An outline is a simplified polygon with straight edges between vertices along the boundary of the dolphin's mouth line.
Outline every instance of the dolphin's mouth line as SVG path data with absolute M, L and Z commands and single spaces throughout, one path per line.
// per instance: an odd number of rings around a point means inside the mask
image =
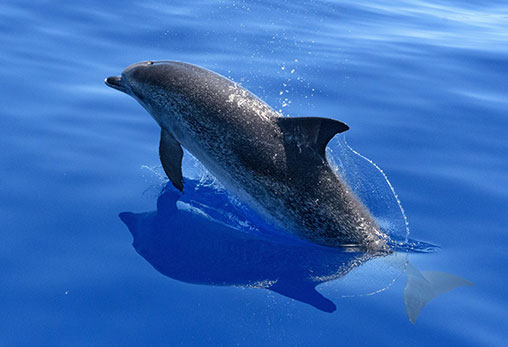
M 125 93 L 128 93 L 127 89 L 125 87 L 122 82 L 122 78 L 119 76 L 110 76 L 112 77 L 107 77 L 105 80 L 105 84 L 110 87 L 121 91 Z

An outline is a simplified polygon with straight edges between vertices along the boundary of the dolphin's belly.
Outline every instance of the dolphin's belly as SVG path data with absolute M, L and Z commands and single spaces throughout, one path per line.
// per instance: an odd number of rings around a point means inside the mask
M 241 201 L 245 203 L 262 216 L 269 219 L 273 223 L 280 227 L 282 219 L 274 217 L 274 211 L 281 211 L 285 208 L 278 199 L 274 199 L 273 195 L 267 187 L 273 188 L 274 183 L 260 178 L 259 175 L 250 170 L 236 161 L 230 161 L 224 160 L 223 156 L 215 153 L 208 153 L 198 146 L 191 144 L 185 147 L 194 157 L 200 161 L 203 165 L 224 187 Z

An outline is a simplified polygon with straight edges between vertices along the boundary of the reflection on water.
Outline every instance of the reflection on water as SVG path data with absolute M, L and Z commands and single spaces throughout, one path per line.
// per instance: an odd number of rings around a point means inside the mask
M 283 238 L 279 239 L 261 231 L 255 232 L 255 227 L 241 220 L 241 215 L 233 216 L 230 212 L 226 212 L 228 199 L 209 187 L 204 190 L 197 181 L 186 180 L 187 191 L 185 200 L 169 185 L 157 199 L 157 211 L 141 213 L 124 212 L 119 215 L 134 237 L 133 245 L 137 252 L 160 272 L 167 276 L 184 282 L 209 285 L 265 288 L 290 298 L 309 304 L 322 311 L 331 312 L 336 310 L 335 304 L 317 291 L 315 287 L 322 283 L 339 279 L 361 265 L 378 256 L 357 252 L 347 252 L 339 249 L 323 247 L 305 242 L 289 242 Z M 414 322 L 418 313 L 426 303 L 441 293 L 468 283 L 458 277 L 442 273 L 421 273 L 410 265 L 407 272 L 408 280 L 404 296 L 409 319 Z M 193 199 L 193 194 L 200 189 L 205 201 L 213 203 L 216 207 L 203 205 Z M 405 272 L 406 264 L 405 259 L 395 265 Z M 215 200 L 209 200 L 215 191 Z M 227 217 L 221 221 L 216 216 Z M 217 215 L 211 216 L 212 211 Z M 219 210 L 224 206 L 225 210 Z
M 333 312 L 336 308 L 334 304 L 316 291 L 315 286 L 323 282 L 341 277 L 373 256 L 360 253 L 347 253 L 310 244 L 293 244 L 265 238 L 241 231 L 214 219 L 199 209 L 177 208 L 178 193 L 168 189 L 157 199 L 157 211 L 145 213 L 121 213 L 120 217 L 130 230 L 134 238 L 133 245 L 137 252 L 153 265 L 158 271 L 169 277 L 186 282 L 200 284 L 266 288 L 283 295 L 311 305 L 326 312 Z M 188 188 L 190 182 L 185 182 Z

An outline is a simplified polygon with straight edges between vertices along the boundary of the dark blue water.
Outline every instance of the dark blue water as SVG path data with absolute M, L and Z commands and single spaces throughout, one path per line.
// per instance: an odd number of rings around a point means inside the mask
M 491 0 L 476 4 L 465 1 L 370 1 L 361 3 L 341 1 L 254 1 L 94 2 L 3 1 L 0 5 L 0 146 L 0 222 L 2 227 L 0 247 L 0 345 L 329 345 L 503 345 L 507 340 L 508 240 L 508 7 L 504 2 Z M 346 135 L 348 144 L 384 169 L 399 196 L 410 224 L 410 238 L 439 246 L 435 251 L 406 255 L 413 268 L 453 273 L 476 284 L 458 288 L 431 301 L 421 312 L 415 325 L 407 319 L 403 297 L 406 277 L 382 259 L 357 259 L 271 235 L 261 220 L 251 233 L 244 222 L 256 222 L 255 217 L 231 204 L 224 212 L 225 201 L 219 190 L 196 196 L 209 214 L 243 226 L 240 230 L 205 220 L 188 208 L 171 223 L 176 198 L 166 185 L 158 159 L 159 127 L 135 101 L 103 84 L 104 77 L 120 73 L 128 64 L 149 59 L 181 60 L 209 68 L 239 82 L 287 116 L 326 116 L 345 121 L 351 128 Z M 262 281 L 278 277 L 290 283 L 268 291 Z M 313 269 L 324 283 L 313 293 L 308 270 Z M 183 163 L 186 177 L 199 177 L 192 161 Z M 146 242 L 132 245 L 134 230 L 145 230 Z M 138 216 L 143 223 L 127 226 Z

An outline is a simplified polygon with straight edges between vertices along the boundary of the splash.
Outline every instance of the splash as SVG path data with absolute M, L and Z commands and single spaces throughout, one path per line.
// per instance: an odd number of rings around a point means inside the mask
M 360 200 L 369 210 L 376 220 L 382 231 L 389 237 L 392 242 L 391 247 L 399 251 L 405 247 L 408 243 L 410 230 L 408 221 L 403 207 L 392 185 L 384 171 L 375 163 L 352 148 L 347 142 L 344 134 L 341 134 L 333 139 L 327 148 L 327 156 L 330 163 L 342 180 L 347 183 L 355 194 Z

